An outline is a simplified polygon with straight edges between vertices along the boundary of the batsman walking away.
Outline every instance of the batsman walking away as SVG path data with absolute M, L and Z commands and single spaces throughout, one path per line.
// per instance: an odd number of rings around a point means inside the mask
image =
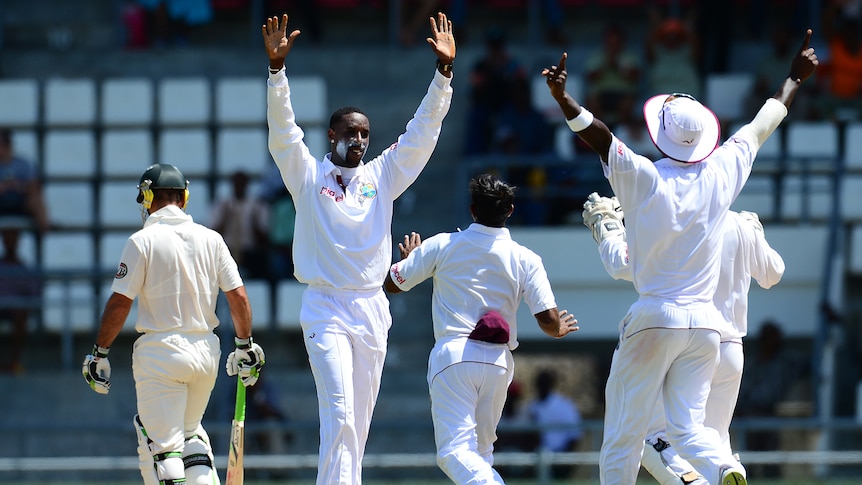
M 636 480 L 653 407 L 631 404 L 664 401 L 669 443 L 711 484 L 738 485 L 747 483 L 745 469 L 721 442 L 718 431 L 704 426 L 705 406 L 719 353 L 720 333 L 728 325 L 713 302 L 720 272 L 722 233 L 730 207 L 746 183 L 758 150 L 784 118 L 801 84 L 815 72 L 818 61 L 810 42 L 812 32 L 809 28 L 789 67 L 788 75 L 774 96 L 766 100 L 756 117 L 719 146 L 720 126 L 714 113 L 686 93 L 658 94 L 644 104 L 644 119 L 651 138 L 664 157 L 654 162 L 636 153 L 566 92 L 566 53 L 558 64 L 543 69 L 549 91 L 560 107 L 570 128 L 600 156 L 602 170 L 626 215 L 628 258 L 638 298 L 620 323 L 619 345 L 614 353 L 606 389 L 603 445 L 600 452 L 600 480 L 603 485 L 632 485 Z
M 362 481 L 362 461 L 380 385 L 392 321 L 388 301 L 382 287 L 392 256 L 391 227 L 394 201 L 417 179 L 435 149 L 452 98 L 452 71 L 456 50 L 452 24 L 442 12 L 430 20 L 432 36 L 426 39 L 435 56 L 434 76 L 418 109 L 397 141 L 370 160 L 365 160 L 371 132 L 368 118 L 360 109 L 348 106 L 334 111 L 329 122 L 330 151 L 319 161 L 307 150 L 302 129 L 295 123 L 288 73 L 297 68 L 284 65 L 300 31 L 287 32 L 288 16 L 270 17 L 261 29 L 269 63 L 269 77 L 267 83 L 267 118 L 269 129 L 269 149 L 296 207 L 295 238 L 293 243 L 294 277 L 306 286 L 299 315 L 304 341 L 317 390 L 320 426 L 320 444 L 317 483 L 321 485 L 340 484 L 360 485 Z M 342 77 L 336 66 L 330 75 Z
M 135 342 L 132 357 L 132 367 L 136 388 L 137 412 L 133 420 L 138 439 L 139 468 L 145 485 L 195 484 L 210 485 L 220 483 L 209 437 L 201 423 L 215 383 L 221 355 L 219 340 L 213 330 L 220 324 L 214 309 L 220 289 L 226 295 L 236 336 L 236 350 L 228 355 L 226 367 L 229 375 L 237 375 L 244 386 L 255 385 L 265 358 L 264 351 L 251 339 L 252 312 L 242 279 L 221 234 L 194 222 L 185 210 L 189 195 L 189 182 L 176 166 L 155 163 L 140 176 L 137 196 L 144 227 L 129 237 L 122 252 L 109 299 L 106 303 L 92 353 L 84 358 L 82 372 L 90 387 L 99 394 L 108 394 L 111 384 L 111 367 L 108 357 L 110 348 L 124 325 L 134 300 L 138 298 L 138 313 L 134 328 L 140 335 Z

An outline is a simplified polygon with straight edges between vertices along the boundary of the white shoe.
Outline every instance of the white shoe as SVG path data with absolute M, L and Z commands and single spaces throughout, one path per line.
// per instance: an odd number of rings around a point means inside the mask
M 720 485 L 747 485 L 747 480 L 744 473 L 740 470 L 729 467 L 722 467 L 720 471 Z

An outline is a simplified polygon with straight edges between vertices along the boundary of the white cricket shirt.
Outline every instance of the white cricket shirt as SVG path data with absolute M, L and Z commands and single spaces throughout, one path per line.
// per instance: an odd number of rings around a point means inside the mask
M 312 156 L 303 141 L 304 132 L 296 124 L 291 104 L 288 80 L 283 70 L 268 79 L 268 98 L 269 150 L 280 171 L 283 181 L 293 198 L 296 209 L 295 235 L 293 245 L 295 275 L 298 281 L 311 285 L 347 289 L 373 289 L 381 287 L 392 259 L 391 225 L 394 202 L 417 178 L 432 154 L 440 134 L 442 121 L 449 109 L 452 95 L 451 80 L 435 70 L 435 76 L 413 118 L 397 141 L 375 158 L 360 165 L 344 190 L 335 179 L 341 170 L 331 162 L 329 153 L 319 162 Z
M 407 291 L 428 278 L 433 278 L 432 317 L 436 348 L 446 351 L 433 353 L 429 366 L 429 376 L 433 377 L 438 372 L 452 363 L 468 360 L 486 362 L 488 353 L 483 348 L 489 345 L 483 342 L 467 346 L 469 336 L 482 314 L 494 309 L 505 318 L 510 327 L 509 350 L 518 347 L 516 313 L 521 300 L 526 303 L 534 315 L 557 306 L 542 260 L 536 253 L 512 240 L 508 228 L 494 228 L 474 223 L 462 232 L 438 234 L 427 239 L 406 258 L 390 267 L 391 278 L 400 289 Z
M 775 250 L 770 247 L 763 234 L 758 232 L 736 212 L 730 211 L 725 222 L 722 244 L 722 263 L 714 299 L 715 306 L 729 325 L 721 330 L 721 341 L 740 341 L 747 333 L 748 294 L 752 276 L 764 290 L 778 283 L 783 275 L 785 267 L 783 259 Z M 628 263 L 626 239 L 622 236 L 605 238 L 599 245 L 599 251 L 604 267 L 611 276 L 616 279 L 632 280 L 631 267 Z
M 722 229 L 730 206 L 748 179 L 756 152 L 756 142 L 736 133 L 703 161 L 698 163 L 682 163 L 666 158 L 654 162 L 633 152 L 614 136 L 610 147 L 607 164 L 602 164 L 604 172 L 625 213 L 629 263 L 631 267 L 634 285 L 640 296 L 640 300 L 682 308 L 697 308 L 711 304 L 716 291 L 721 263 Z M 724 326 L 708 316 L 703 318 L 655 321 L 656 326 L 671 328 L 711 328 L 719 330 Z
M 219 323 L 215 311 L 219 289 L 229 291 L 243 285 L 238 269 L 221 235 L 215 231 L 197 223 L 179 207 L 170 205 L 160 209 L 148 217 L 143 228 L 129 237 L 122 252 L 119 266 L 111 290 L 132 299 L 138 298 L 138 315 L 135 328 L 138 332 L 161 332 L 173 330 L 211 332 Z

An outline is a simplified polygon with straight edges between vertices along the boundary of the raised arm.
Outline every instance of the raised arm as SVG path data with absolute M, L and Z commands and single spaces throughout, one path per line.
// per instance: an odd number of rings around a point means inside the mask
M 431 46 L 438 58 L 437 67 L 440 73 L 447 77 L 451 77 L 453 65 L 456 53 L 456 46 L 454 36 L 452 23 L 443 12 L 438 12 L 438 17 L 436 23 L 434 18 L 430 17 L 430 21 L 432 32 L 432 36 L 425 39 Z
M 543 69 L 542 75 L 546 77 L 546 81 L 552 96 L 558 103 L 565 117 L 570 128 L 599 155 L 602 161 L 606 163 L 612 138 L 610 130 L 601 120 L 594 118 L 592 114 L 582 106 L 567 93 L 566 88 L 567 73 L 566 68 L 567 53 L 563 53 L 558 65 Z
M 284 61 L 292 47 L 296 37 L 300 34 L 300 30 L 293 30 L 288 37 L 287 32 L 288 14 L 283 14 L 280 23 L 278 17 L 271 17 L 267 18 L 266 22 L 262 27 L 262 33 L 265 49 L 270 60 L 270 69 L 276 71 L 280 70 L 284 65 Z

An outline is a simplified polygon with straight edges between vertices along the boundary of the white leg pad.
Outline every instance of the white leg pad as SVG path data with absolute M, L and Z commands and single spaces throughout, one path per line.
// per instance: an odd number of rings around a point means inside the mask
M 188 485 L 220 485 L 220 480 L 214 466 L 214 459 L 209 441 L 209 437 L 203 427 L 199 426 L 195 435 L 186 438 L 183 454 L 183 459 L 186 477 Z
M 173 485 L 186 483 L 182 456 L 182 452 L 176 451 L 166 451 L 155 455 L 152 451 L 152 442 L 148 437 L 145 429 L 138 415 L 135 415 L 133 420 L 138 440 L 139 466 L 145 485 Z
M 159 481 L 155 469 L 155 464 L 149 444 L 149 440 L 145 430 L 137 414 L 134 417 L 133 422 L 138 440 L 137 450 L 139 458 L 139 467 L 143 479 L 144 485 L 159 485 Z

